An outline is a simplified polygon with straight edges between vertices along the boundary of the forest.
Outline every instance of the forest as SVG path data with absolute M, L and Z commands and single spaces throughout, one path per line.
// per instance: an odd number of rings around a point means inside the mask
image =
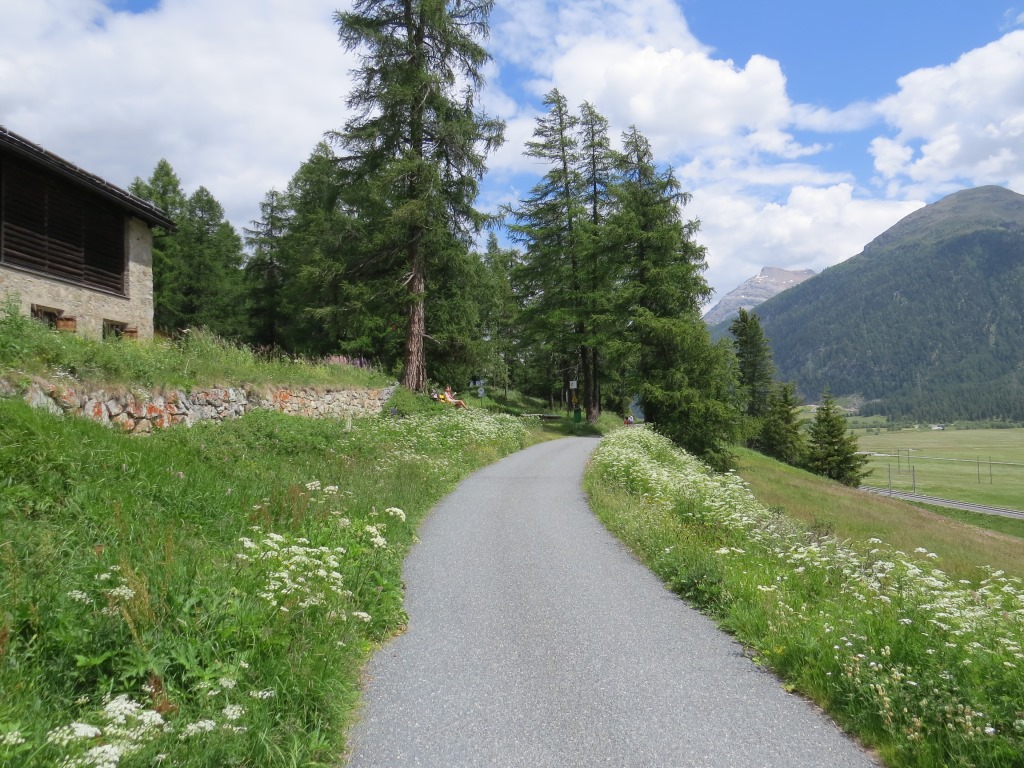
M 730 446 L 745 442 L 796 464 L 808 460 L 796 419 L 794 390 L 774 384 L 770 350 L 755 316 L 745 317 L 730 339 L 713 341 L 699 311 L 709 296 L 704 248 L 697 240 L 701 222 L 683 216 L 690 199 L 670 168 L 658 162 L 647 138 L 633 126 L 613 141 L 607 119 L 589 102 L 573 108 L 556 87 L 550 91 L 523 152 L 546 171 L 526 196 L 490 215 L 474 207 L 487 155 L 502 144 L 504 125 L 478 108 L 490 2 L 468 3 L 457 13 L 445 5 L 395 2 L 360 3 L 335 15 L 342 46 L 358 54 L 348 123 L 326 133 L 283 190 L 270 189 L 262 199 L 260 218 L 237 233 L 209 189 L 186 192 L 168 160 L 160 160 L 149 179 L 136 178 L 129 191 L 163 208 L 177 224 L 176 230 L 154 233 L 154 327 L 171 336 L 199 327 L 269 355 L 331 357 L 368 364 L 395 377 L 412 392 L 482 380 L 491 388 L 516 389 L 595 423 L 604 410 L 625 416 L 635 408 L 662 434 L 719 469 L 731 465 Z M 829 431 L 830 450 L 853 450 Z M 841 478 L 833 468 L 825 472 L 848 483 L 857 479 L 855 466 Z
M 185 191 L 169 160 L 161 159 L 148 179 L 136 178 L 129 191 L 163 208 L 177 224 L 177 230 L 154 233 L 154 327 L 171 336 L 198 327 L 272 355 L 333 356 L 363 362 L 393 375 L 414 392 L 449 383 L 459 389 L 476 380 L 545 398 L 553 409 L 577 409 L 592 422 L 606 409 L 624 415 L 636 399 L 649 422 L 709 460 L 742 434 L 743 395 L 730 342 L 713 343 L 698 311 L 711 292 L 703 277 L 705 250 L 696 240 L 700 223 L 682 215 L 690 196 L 681 190 L 671 168 L 659 164 L 645 135 L 630 127 L 615 142 L 599 109 L 587 102 L 574 109 L 556 88 L 549 92 L 524 152 L 547 171 L 524 198 L 490 215 L 474 207 L 487 155 L 503 143 L 503 124 L 477 107 L 490 2 L 469 3 L 457 14 L 444 5 L 422 4 L 410 16 L 401 2 L 363 3 L 336 15 L 341 44 L 360 57 L 348 103 L 353 117 L 338 129 L 329 129 L 283 190 L 271 189 L 262 198 L 260 218 L 237 233 L 210 190 Z

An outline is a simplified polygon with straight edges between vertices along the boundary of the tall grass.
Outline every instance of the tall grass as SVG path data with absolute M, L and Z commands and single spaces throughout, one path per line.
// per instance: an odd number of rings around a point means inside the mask
M 382 387 L 390 383 L 388 378 L 372 370 L 322 361 L 293 358 L 279 353 L 261 355 L 244 346 L 228 342 L 202 330 L 186 332 L 177 339 L 156 339 L 148 343 L 118 339 L 94 340 L 71 333 L 59 333 L 19 313 L 17 304 L 9 300 L 0 310 L 0 375 L 17 380 L 37 376 L 48 379 L 72 378 L 89 386 L 115 385 L 190 389 L 195 386 L 209 385 L 228 386 L 246 384 L 271 386 Z
M 979 573 L 978 583 L 963 583 L 944 574 L 942 558 L 924 548 L 904 552 L 875 538 L 856 547 L 824 531 L 803 525 L 759 503 L 742 480 L 732 474 L 718 475 L 647 430 L 633 428 L 606 437 L 596 451 L 585 482 L 595 511 L 671 587 L 713 616 L 755 652 L 758 662 L 778 672 L 790 689 L 800 691 L 824 706 L 844 727 L 881 753 L 890 766 L 1020 766 L 1024 753 L 1024 582 L 992 569 Z
M 980 565 L 989 565 L 1019 576 L 1024 576 L 1024 552 L 1019 539 L 1004 534 L 1016 532 L 1017 536 L 1024 536 L 1024 521 L 989 515 L 960 516 L 955 510 L 923 509 L 916 505 L 832 483 L 810 473 L 783 464 L 755 452 L 737 448 L 737 472 L 747 482 L 758 499 L 768 507 L 784 510 L 786 515 L 801 521 L 810 529 L 835 534 L 838 538 L 862 541 L 876 536 L 898 548 L 911 550 L 921 546 L 942 555 L 944 571 L 956 578 L 978 579 Z
M 166 430 L 145 439 L 128 437 L 85 420 L 55 417 L 11 400 L 0 400 L 0 719 L 0 764 L 23 766 L 111 766 L 115 765 L 248 766 L 335 765 L 343 752 L 345 727 L 355 707 L 360 669 L 371 647 L 403 626 L 401 563 L 421 516 L 466 473 L 522 446 L 527 436 L 519 418 L 438 409 L 408 418 L 357 419 L 348 432 L 341 423 L 257 412 L 235 422 Z

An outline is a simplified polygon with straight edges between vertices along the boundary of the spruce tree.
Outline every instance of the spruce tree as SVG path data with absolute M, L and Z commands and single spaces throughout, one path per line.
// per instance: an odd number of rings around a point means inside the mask
M 682 219 L 681 208 L 689 200 L 670 169 L 658 170 L 648 141 L 634 126 L 624 134 L 620 166 L 621 178 L 613 190 L 616 206 L 609 223 L 609 246 L 622 259 L 618 295 L 624 345 L 621 354 L 629 369 L 629 381 L 639 397 L 646 420 L 683 447 L 720 468 L 730 461 L 727 445 L 738 436 L 739 417 L 733 356 L 724 342 L 714 345 L 699 313 L 701 303 L 711 292 L 701 273 L 705 267 L 704 249 L 693 240 L 700 223 Z
M 373 222 L 359 246 L 367 256 L 392 267 L 393 280 L 405 287 L 407 298 L 403 385 L 420 392 L 426 385 L 425 336 L 426 332 L 425 301 L 428 273 L 460 247 L 466 250 L 485 217 L 473 207 L 483 173 L 485 154 L 501 144 L 504 125 L 477 110 L 476 99 L 483 85 L 482 69 L 490 57 L 479 41 L 487 36 L 492 0 L 355 0 L 350 11 L 335 12 L 341 44 L 358 55 L 360 64 L 353 73 L 355 84 L 346 101 L 355 114 L 334 137 L 345 154 L 346 183 L 358 195 L 363 217 Z
M 858 486 L 866 473 L 864 467 L 868 461 L 867 456 L 858 453 L 858 444 L 855 436 L 848 433 L 848 427 L 846 418 L 827 389 L 823 393 L 810 429 L 806 468 L 810 471 L 832 479 L 849 486 Z
M 737 316 L 730 325 L 729 329 L 733 337 L 733 343 L 738 365 L 739 381 L 746 398 L 745 412 L 748 419 L 747 431 L 749 436 L 747 442 L 750 447 L 758 447 L 760 443 L 760 434 L 763 420 L 769 409 L 769 399 L 773 386 L 773 378 L 775 370 L 770 346 L 757 315 L 741 308 Z
M 800 403 L 797 399 L 794 383 L 774 383 L 768 397 L 767 411 L 763 417 L 756 447 L 761 453 L 793 466 L 803 466 L 807 448 L 798 413 Z

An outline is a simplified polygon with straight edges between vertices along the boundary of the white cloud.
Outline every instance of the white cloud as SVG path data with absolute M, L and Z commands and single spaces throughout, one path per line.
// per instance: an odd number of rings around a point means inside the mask
M 0 123 L 73 162 L 124 187 L 136 176 L 148 177 L 159 158 L 167 158 L 188 192 L 205 185 L 224 206 L 236 227 L 246 226 L 258 211 L 258 203 L 271 187 L 282 188 L 326 130 L 341 127 L 346 113 L 347 73 L 353 63 L 338 44 L 332 14 L 339 4 L 333 0 L 220 0 L 214 4 L 197 0 L 164 0 L 157 9 L 142 14 L 114 13 L 95 0 L 0 0 L 0 14 L 4 19 L 0 50 Z
M 876 169 L 883 180 L 898 189 L 915 194 L 985 184 L 1019 185 L 1024 177 L 1024 31 L 1019 30 L 1007 34 L 994 42 L 966 53 L 952 64 L 913 71 L 899 80 L 899 91 L 879 102 L 879 110 L 895 131 L 895 137 L 877 137 L 872 143 Z
M 766 202 L 752 194 L 710 187 L 695 194 L 692 206 L 686 215 L 702 219 L 702 229 L 698 239 L 707 246 L 709 267 L 706 277 L 716 290 L 715 302 L 739 284 L 755 275 L 765 266 L 818 271 L 858 254 L 866 244 L 905 216 L 922 206 L 924 202 L 902 202 L 857 198 L 849 182 L 825 187 L 795 186 L 783 203 Z

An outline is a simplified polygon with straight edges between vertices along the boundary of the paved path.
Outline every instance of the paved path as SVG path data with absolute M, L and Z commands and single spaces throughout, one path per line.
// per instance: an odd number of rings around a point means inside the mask
M 380 649 L 368 665 L 363 719 L 353 728 L 351 766 L 355 768 L 406 766 L 578 767 L 605 766 L 760 768 L 864 768 L 877 765 L 807 702 L 784 692 L 774 678 L 755 667 L 728 636 L 665 589 L 590 513 L 578 482 L 596 439 L 570 438 L 534 446 L 470 476 L 428 516 L 406 564 L 408 631 Z

